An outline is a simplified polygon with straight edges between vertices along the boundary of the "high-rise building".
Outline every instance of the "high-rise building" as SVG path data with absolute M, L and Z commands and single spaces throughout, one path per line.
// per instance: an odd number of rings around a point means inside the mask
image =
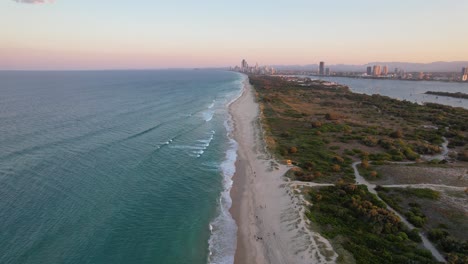
M 468 81 L 468 67 L 464 67 L 462 68 L 461 79 L 463 81 Z
M 389 75 L 388 74 L 388 68 L 385 64 L 385 66 L 383 66 L 383 69 L 382 74 L 385 76 Z
M 368 76 L 371 76 L 372 74 L 372 67 L 370 66 L 367 67 L 367 72 L 366 72 Z
M 373 68 L 373 76 L 380 76 L 381 74 L 381 69 L 380 65 L 374 65 Z
M 241 71 L 244 72 L 248 70 L 248 64 L 244 58 L 241 63 Z
M 322 60 L 319 65 L 319 73 L 320 75 L 324 75 L 325 71 L 325 64 Z
M 328 75 L 326 76 L 330 75 L 330 68 L 326 68 L 325 71 L 325 75 Z

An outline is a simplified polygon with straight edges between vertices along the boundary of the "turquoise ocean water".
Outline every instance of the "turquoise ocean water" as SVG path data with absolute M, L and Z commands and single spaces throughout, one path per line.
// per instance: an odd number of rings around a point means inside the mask
M 163 70 L 157 71 L 17 72 L 0 72 L 0 263 L 228 263 L 232 261 L 235 248 L 236 227 L 228 211 L 231 202 L 228 191 L 231 184 L 237 145 L 229 136 L 231 125 L 226 105 L 240 95 L 243 77 L 237 73 L 205 70 Z

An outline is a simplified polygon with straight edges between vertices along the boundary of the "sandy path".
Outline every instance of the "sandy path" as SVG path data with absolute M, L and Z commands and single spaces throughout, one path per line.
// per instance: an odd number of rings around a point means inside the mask
M 387 209 L 391 211 L 396 214 L 405 225 L 411 230 L 416 228 L 412 224 L 408 222 L 406 218 L 391 207 L 384 201 L 380 197 L 375 189 L 376 185 L 368 182 L 359 172 L 358 167 L 361 163 L 360 161 L 352 163 L 352 167 L 354 171 L 356 182 L 358 184 L 362 184 L 366 185 L 369 191 L 370 192 L 376 195 L 376 197 L 386 205 Z M 419 236 L 421 237 L 424 247 L 431 252 L 435 259 L 440 262 L 446 262 L 443 256 L 428 239 L 422 232 L 419 232 Z
M 230 106 L 230 110 L 234 123 L 234 137 L 239 145 L 236 166 L 236 172 L 233 178 L 234 184 L 231 191 L 233 202 L 231 212 L 238 226 L 237 248 L 234 262 L 243 264 L 254 263 L 334 263 L 338 257 L 328 241 L 319 234 L 311 231 L 304 213 L 304 201 L 301 195 L 293 194 L 288 183 L 282 177 L 289 168 L 272 160 L 264 150 L 259 123 L 258 124 L 259 108 L 255 101 L 252 87 L 246 80 L 244 91 L 241 97 Z

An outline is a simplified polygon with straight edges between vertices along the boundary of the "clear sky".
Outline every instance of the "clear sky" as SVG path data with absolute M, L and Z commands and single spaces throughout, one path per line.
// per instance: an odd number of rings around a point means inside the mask
M 395 61 L 420 62 L 468 60 L 468 0 L 393 0 L 389 1 L 347 0 L 316 1 L 312 0 L 269 0 L 192 0 L 166 0 L 0 0 L 0 69 L 96 69 L 139 68 L 202 67 L 237 65 L 243 57 L 252 63 L 267 64 L 313 64 L 323 60 L 330 64 L 362 64 L 373 61 Z

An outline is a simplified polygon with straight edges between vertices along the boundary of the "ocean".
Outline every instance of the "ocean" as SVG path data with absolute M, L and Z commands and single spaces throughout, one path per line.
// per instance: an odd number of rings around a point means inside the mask
M 435 103 L 468 109 L 468 100 L 464 99 L 426 94 L 424 93 L 428 91 L 454 92 L 468 93 L 468 83 L 452 82 L 424 81 L 391 80 L 366 79 L 337 77 L 325 77 L 309 76 L 313 79 L 317 78 L 349 86 L 350 90 L 354 92 L 372 95 L 373 94 L 379 94 L 402 100 L 410 101 L 421 104 L 426 102 Z
M 238 144 L 230 137 L 232 126 L 227 105 L 240 95 L 245 77 L 233 72 L 206 70 L 156 70 L 152 71 L 104 71 L 0 72 L 0 263 L 232 263 L 236 241 L 236 226 L 228 210 L 231 204 L 229 193 Z

